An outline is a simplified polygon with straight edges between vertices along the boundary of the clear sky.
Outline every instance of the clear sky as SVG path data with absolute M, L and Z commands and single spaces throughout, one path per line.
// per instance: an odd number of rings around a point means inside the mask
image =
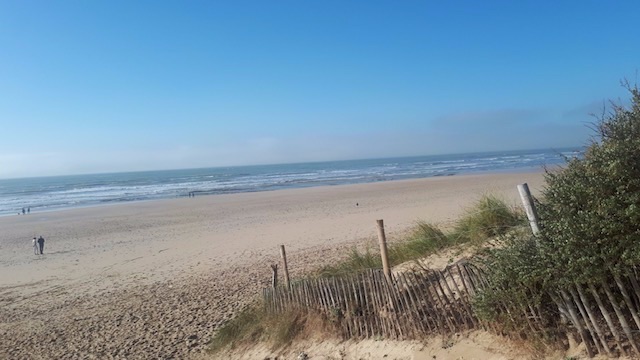
M 68 174 L 351 159 L 583 145 L 591 133 L 586 124 L 593 120 L 588 113 L 600 112 L 606 100 L 627 98 L 620 79 L 636 80 L 640 57 L 639 1 L 268 1 L 60 1 L 0 0 L 0 178 Z

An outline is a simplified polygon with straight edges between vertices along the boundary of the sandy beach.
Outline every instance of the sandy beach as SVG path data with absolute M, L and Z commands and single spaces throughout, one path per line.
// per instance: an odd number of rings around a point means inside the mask
M 518 203 L 517 184 L 527 182 L 536 195 L 543 184 L 543 175 L 536 172 L 479 175 L 470 175 L 225 195 L 216 195 L 102 206 L 0 218 L 0 338 L 0 358 L 14 359 L 89 358 L 184 358 L 201 352 L 217 327 L 252 299 L 269 281 L 269 264 L 278 262 L 278 245 L 283 244 L 287 247 L 291 276 L 296 277 L 334 260 L 355 244 L 375 243 L 375 219 L 384 219 L 389 242 L 393 242 L 419 219 L 447 227 L 470 205 L 484 193 L 495 194 L 514 204 Z M 46 239 L 44 256 L 33 255 L 31 239 L 41 235 Z

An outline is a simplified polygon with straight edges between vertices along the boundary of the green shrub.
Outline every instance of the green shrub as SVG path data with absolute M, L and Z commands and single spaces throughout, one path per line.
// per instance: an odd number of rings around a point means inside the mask
M 540 218 L 541 234 L 536 238 L 529 236 L 507 237 L 503 247 L 485 250 L 480 260 L 486 272 L 487 285 L 474 299 L 475 310 L 485 318 L 513 324 L 517 329 L 518 323 L 524 323 L 517 313 L 533 306 L 549 322 L 547 335 L 562 327 L 552 322 L 557 321 L 557 307 L 547 295 L 574 283 L 597 284 L 609 281 L 611 271 L 623 273 L 640 264 L 640 93 L 637 88 L 630 89 L 633 101 L 630 107 L 615 106 L 612 112 L 597 124 L 597 136 L 589 146 L 581 158 L 569 159 L 563 168 L 546 172 L 546 186 L 537 205 Z M 511 312 L 497 311 L 501 306 L 511 308 Z M 516 319 L 499 319 L 507 315 Z
M 604 279 L 608 268 L 618 272 L 640 263 L 640 93 L 636 87 L 631 90 L 632 104 L 629 108 L 615 106 L 612 113 L 600 120 L 597 126 L 599 138 L 587 148 L 583 158 L 570 160 L 562 171 L 548 171 L 546 178 L 547 186 L 543 193 L 544 200 L 539 206 L 543 239 L 541 246 L 554 265 L 555 274 L 563 274 L 564 278 L 585 282 L 596 282 Z
M 504 246 L 487 249 L 476 258 L 481 263 L 481 268 L 486 269 L 486 287 L 474 298 L 475 311 L 482 317 L 488 320 L 496 320 L 497 311 L 502 303 L 521 304 L 536 306 L 541 304 L 541 289 L 544 285 L 544 279 L 539 270 L 544 268 L 544 258 L 540 252 L 536 239 L 530 236 L 509 236 L 504 239 Z

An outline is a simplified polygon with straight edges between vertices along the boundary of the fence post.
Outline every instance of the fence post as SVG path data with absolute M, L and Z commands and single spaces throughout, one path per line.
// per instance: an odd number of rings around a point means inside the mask
M 526 182 L 517 186 L 518 191 L 524 207 L 534 236 L 538 236 L 540 232 L 538 222 L 538 217 L 529 188 Z
M 285 286 L 290 289 L 290 281 L 288 269 L 287 260 L 286 256 L 285 245 L 280 245 L 280 253 L 283 261 L 284 273 Z
M 272 285 L 273 289 L 276 289 L 277 285 L 277 264 L 273 264 L 275 265 L 271 265 L 272 273 Z
M 392 282 L 391 273 L 389 263 L 387 247 L 383 221 L 381 218 L 380 220 L 376 220 L 377 224 L 377 228 L 379 243 L 382 262 L 384 274 L 390 284 Z

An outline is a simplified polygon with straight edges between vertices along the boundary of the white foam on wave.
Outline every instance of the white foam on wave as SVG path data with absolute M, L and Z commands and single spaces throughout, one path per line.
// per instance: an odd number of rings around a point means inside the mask
M 536 164 L 557 163 L 563 156 L 576 156 L 572 150 L 559 153 L 549 151 L 515 153 L 454 155 L 425 157 L 417 157 L 394 160 L 370 160 L 346 162 L 318 163 L 291 165 L 266 166 L 218 169 L 164 173 L 142 173 L 112 174 L 108 176 L 79 176 L 70 178 L 68 184 L 59 179 L 38 179 L 31 183 L 7 182 L 0 181 L 0 214 L 13 214 L 24 206 L 47 209 L 89 205 L 99 203 L 166 198 L 185 195 L 189 192 L 218 193 L 241 192 L 298 187 L 369 182 L 397 179 L 426 177 L 450 173 L 451 174 L 530 167 Z

